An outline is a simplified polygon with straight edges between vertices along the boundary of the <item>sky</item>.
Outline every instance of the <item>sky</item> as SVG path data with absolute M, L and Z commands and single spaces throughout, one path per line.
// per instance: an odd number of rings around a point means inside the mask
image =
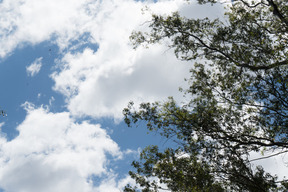
M 128 183 L 134 184 L 128 175 L 131 162 L 139 157 L 139 151 L 149 144 L 156 144 L 164 148 L 168 141 L 155 134 L 148 134 L 144 126 L 128 128 L 123 121 L 122 110 L 132 100 L 136 105 L 142 102 L 164 101 L 168 96 L 174 96 L 178 102 L 183 96 L 178 92 L 179 87 L 187 86 L 183 78 L 188 77 L 192 63 L 182 62 L 176 59 L 172 50 L 168 49 L 165 44 L 153 45 L 148 49 L 141 47 L 135 50 L 131 44 L 129 37 L 133 30 L 146 30 L 152 13 L 165 14 L 177 11 L 188 17 L 199 18 L 208 17 L 212 18 L 221 17 L 224 9 L 220 6 L 199 6 L 193 2 L 189 4 L 184 0 L 138 1 L 127 0 L 0 0 L 0 81 L 1 87 L 0 106 L 8 115 L 0 118 L 0 192 L 80 192 L 118 192 Z

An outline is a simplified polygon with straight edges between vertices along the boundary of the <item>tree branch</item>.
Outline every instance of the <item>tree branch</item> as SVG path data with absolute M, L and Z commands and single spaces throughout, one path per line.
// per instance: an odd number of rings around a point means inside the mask
M 269 158 L 275 156 L 288 152 L 288 150 L 287 150 L 274 154 L 267 156 L 254 159 L 250 160 L 249 162 L 257 161 L 260 160 Z
M 285 23 L 288 28 L 288 22 L 280 11 L 278 7 L 273 0 L 267 0 L 270 6 L 273 7 L 273 14 L 278 17 L 281 21 Z

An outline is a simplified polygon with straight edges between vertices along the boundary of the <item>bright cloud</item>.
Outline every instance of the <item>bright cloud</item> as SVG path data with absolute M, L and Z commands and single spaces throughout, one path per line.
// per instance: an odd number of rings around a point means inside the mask
M 0 19 L 0 44 L 2 45 L 0 49 L 0 57 L 4 57 L 16 48 L 26 43 L 34 45 L 49 39 L 53 36 L 56 36 L 59 43 L 64 46 L 63 43 L 67 43 L 67 39 L 70 39 L 82 33 L 89 16 L 86 13 L 87 6 L 91 3 L 98 4 L 97 1 L 91 0 L 81 0 L 83 1 L 74 0 L 67 2 L 67 0 L 45 0 L 41 1 L 33 0 L 4 0 L 0 5 L 1 18 Z
M 143 4 L 131 1 L 123 1 L 118 3 L 105 1 L 95 16 L 94 21 L 98 24 L 91 26 L 90 36 L 96 40 L 99 45 L 97 51 L 88 48 L 83 51 L 76 54 L 67 53 L 61 60 L 61 64 L 62 70 L 52 75 L 55 82 L 54 90 L 59 91 L 67 97 L 68 108 L 74 115 L 81 116 L 86 115 L 99 118 L 109 116 L 118 119 L 122 118 L 122 110 L 131 99 L 137 102 L 162 100 L 168 96 L 176 96 L 178 92 L 178 88 L 183 82 L 185 77 L 187 77 L 190 66 L 186 63 L 181 62 L 176 60 L 173 52 L 162 45 L 155 46 L 148 50 L 143 49 L 133 50 L 129 41 L 129 37 L 132 31 L 140 27 L 146 21 L 150 19 L 150 14 L 145 15 L 141 14 L 141 8 L 143 8 Z M 183 3 L 183 1 L 165 1 L 158 4 L 151 4 L 151 10 L 163 13 L 177 10 Z
M 53 75 L 56 84 L 54 88 L 67 96 L 69 110 L 75 115 L 89 115 L 95 117 L 112 116 L 110 117 L 121 118 L 123 108 L 127 105 L 130 100 L 134 100 L 136 102 L 162 100 L 168 96 L 177 94 L 179 85 L 183 84 L 184 78 L 187 74 L 189 65 L 177 61 L 171 52 L 166 51 L 161 46 L 148 50 L 143 50 L 136 53 L 132 50 L 129 52 L 123 49 L 122 56 L 116 56 L 115 60 L 109 61 L 109 54 L 103 56 L 100 50 L 95 53 L 91 50 L 87 49 L 82 53 L 75 55 L 67 54 L 62 61 L 65 65 L 64 69 L 59 73 Z M 120 59 L 127 56 L 125 61 Z M 162 54 L 162 58 L 157 56 Z
M 35 75 L 39 73 L 42 66 L 42 61 L 43 57 L 41 57 L 36 59 L 35 59 L 33 63 L 27 67 L 26 66 L 26 70 L 27 74 L 33 77 Z
M 113 155 L 114 159 L 121 158 L 122 154 L 118 146 L 99 125 L 91 124 L 88 122 L 77 123 L 71 118 L 67 112 L 57 113 L 52 113 L 42 107 L 38 108 L 34 108 L 31 104 L 27 104 L 27 110 L 28 114 L 26 118 L 17 128 L 19 135 L 11 141 L 7 141 L 2 136 L 0 139 L 0 187 L 5 189 L 7 192 L 14 191 L 23 191 L 36 192 L 41 191 L 45 192 L 64 191 L 91 191 L 93 188 L 93 183 L 89 178 L 92 176 L 100 177 L 104 175 L 109 175 L 107 154 Z

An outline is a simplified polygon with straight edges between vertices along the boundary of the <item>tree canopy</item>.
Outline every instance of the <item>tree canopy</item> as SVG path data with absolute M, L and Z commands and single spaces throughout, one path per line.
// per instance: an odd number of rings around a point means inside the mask
M 207 18 L 201 19 L 185 18 L 176 12 L 168 16 L 153 15 L 149 32 L 135 32 L 130 36 L 136 48 L 140 45 L 150 45 L 164 41 L 169 41 L 169 47 L 175 49 L 175 54 L 178 59 L 192 62 L 191 77 L 187 81 L 189 88 L 182 91 L 189 103 L 178 103 L 170 96 L 166 102 L 142 103 L 136 111 L 132 102 L 123 111 L 127 125 L 131 126 L 139 121 L 145 121 L 147 128 L 151 131 L 155 131 L 177 143 L 178 148 L 168 148 L 164 151 L 160 151 L 157 146 L 149 146 L 141 152 L 140 161 L 136 161 L 132 164 L 136 171 L 129 174 L 141 188 L 126 186 L 125 191 L 159 191 L 163 190 L 176 191 L 275 191 L 288 191 L 288 182 L 269 173 L 261 166 L 252 166 L 258 159 L 249 159 L 251 152 L 262 153 L 261 159 L 268 158 L 288 152 L 288 26 L 288 1 L 278 0 L 234 0 L 233 4 L 227 7 L 224 20 Z M 198 0 L 199 4 L 210 3 L 217 3 L 217 0 Z

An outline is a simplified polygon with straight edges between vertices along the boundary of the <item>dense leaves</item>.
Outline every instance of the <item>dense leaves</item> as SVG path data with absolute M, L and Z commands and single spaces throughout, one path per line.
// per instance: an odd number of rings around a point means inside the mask
M 193 63 L 191 71 L 191 78 L 187 80 L 190 87 L 182 92 L 190 102 L 179 104 L 170 97 L 166 102 L 144 103 L 135 111 L 132 101 L 124 111 L 125 121 L 129 126 L 141 120 L 147 121 L 147 128 L 151 131 L 156 131 L 164 137 L 170 138 L 178 144 L 178 148 L 159 152 L 158 147 L 149 147 L 142 152 L 141 160 L 132 164 L 138 171 L 129 173 L 143 189 L 142 191 L 158 191 L 163 188 L 173 191 L 286 191 L 288 183 L 268 173 L 261 166 L 253 167 L 251 163 L 258 163 L 248 158 L 251 152 L 258 152 L 263 154 L 263 158 L 271 158 L 266 152 L 273 152 L 278 155 L 288 152 L 288 33 L 288 2 L 280 0 L 238 0 L 228 7 L 224 18 L 212 20 L 207 18 L 203 19 L 184 18 L 177 12 L 169 16 L 153 15 L 149 33 L 135 32 L 131 37 L 136 47 L 141 44 L 146 46 L 163 41 L 169 42 L 178 58 Z M 137 189 L 127 185 L 125 191 L 137 191 Z M 203 0 L 198 3 L 215 3 L 215 1 Z

